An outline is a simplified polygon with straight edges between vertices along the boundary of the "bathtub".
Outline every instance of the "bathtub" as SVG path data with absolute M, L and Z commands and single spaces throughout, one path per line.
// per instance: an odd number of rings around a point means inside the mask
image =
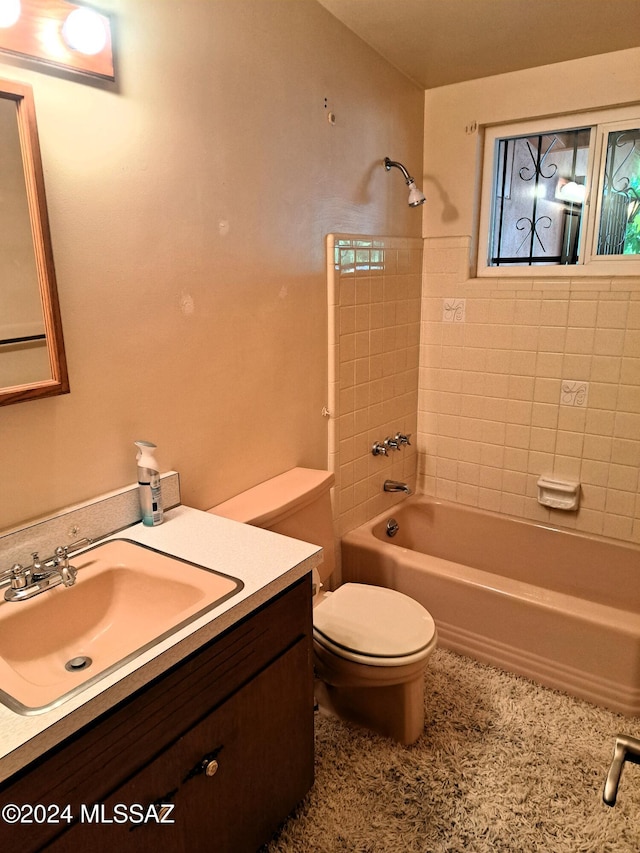
M 437 625 L 440 645 L 626 715 L 640 715 L 640 548 L 612 540 L 507 517 L 417 495 L 345 535 L 342 540 L 342 580 L 382 585 L 412 596 L 430 611 Z M 398 522 L 398 533 L 391 539 L 385 530 L 390 517 Z

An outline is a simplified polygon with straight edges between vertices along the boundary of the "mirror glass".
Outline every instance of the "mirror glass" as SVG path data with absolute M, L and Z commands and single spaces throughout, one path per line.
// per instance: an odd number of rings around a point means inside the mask
M 45 197 L 43 177 L 32 92 L 30 86 L 0 79 L 0 405 L 68 392 L 69 389 Z

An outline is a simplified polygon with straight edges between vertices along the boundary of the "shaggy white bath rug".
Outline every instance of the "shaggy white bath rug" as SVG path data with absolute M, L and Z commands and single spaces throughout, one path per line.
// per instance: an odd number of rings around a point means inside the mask
M 444 650 L 436 650 L 427 669 L 426 728 L 415 745 L 404 747 L 350 725 L 316 714 L 316 782 L 311 792 L 263 853 L 638 853 L 640 849 L 640 765 L 625 764 L 614 808 L 602 804 L 602 790 L 617 733 L 640 737 L 640 718 L 626 718 Z

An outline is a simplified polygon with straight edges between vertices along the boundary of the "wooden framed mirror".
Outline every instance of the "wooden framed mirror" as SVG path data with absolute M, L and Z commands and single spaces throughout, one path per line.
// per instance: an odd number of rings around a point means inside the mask
M 29 85 L 0 79 L 0 405 L 67 393 L 69 386 L 46 202 L 43 173 L 32 89 Z

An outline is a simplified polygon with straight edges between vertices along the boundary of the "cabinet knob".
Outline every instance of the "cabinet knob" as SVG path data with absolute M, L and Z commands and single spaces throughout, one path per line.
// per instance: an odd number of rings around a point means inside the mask
M 206 762 L 204 769 L 206 776 L 211 777 L 215 775 L 217 771 L 219 766 L 218 762 L 214 759 Z

